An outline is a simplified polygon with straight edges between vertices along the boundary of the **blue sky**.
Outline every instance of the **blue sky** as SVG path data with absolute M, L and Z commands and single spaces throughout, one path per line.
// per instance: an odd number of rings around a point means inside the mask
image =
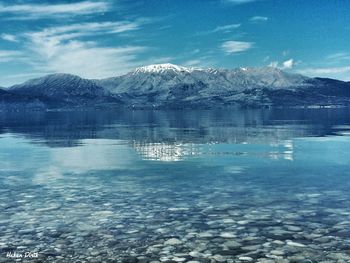
M 127 0 L 75 1 L 0 1 L 0 86 L 7 86 L 50 73 L 60 72 L 76 74 L 88 78 L 101 78 L 120 75 L 140 66 L 158 63 L 172 63 L 185 66 L 226 68 L 260 66 L 273 66 L 311 76 L 319 76 L 350 80 L 350 1 L 340 0 L 187 0 L 148 0 L 131 1 Z

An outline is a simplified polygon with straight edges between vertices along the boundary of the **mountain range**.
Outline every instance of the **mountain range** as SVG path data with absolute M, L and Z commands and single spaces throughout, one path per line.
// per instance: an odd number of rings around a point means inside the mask
M 27 109 L 65 109 L 91 107 L 104 108 L 117 107 L 140 108 L 174 108 L 178 109 L 191 108 L 209 108 L 231 106 L 254 107 L 267 107 L 276 106 L 280 107 L 331 106 L 350 106 L 350 83 L 338 80 L 323 78 L 312 78 L 297 74 L 288 72 L 272 67 L 252 68 L 218 69 L 211 68 L 205 69 L 183 67 L 171 64 L 157 64 L 138 68 L 122 76 L 98 80 L 92 79 L 84 79 L 74 75 L 66 74 L 53 74 L 27 81 L 21 84 L 5 88 L 0 88 L 0 110 Z

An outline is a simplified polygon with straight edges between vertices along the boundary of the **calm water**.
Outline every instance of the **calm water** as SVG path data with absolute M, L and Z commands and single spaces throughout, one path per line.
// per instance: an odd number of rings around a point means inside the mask
M 7 252 L 25 255 L 26 251 L 39 258 L 18 258 L 17 261 L 44 262 L 265 262 L 350 262 L 350 109 L 325 109 L 301 110 L 238 110 L 169 112 L 147 111 L 124 112 L 28 113 L 0 113 L 0 262 L 16 262 Z

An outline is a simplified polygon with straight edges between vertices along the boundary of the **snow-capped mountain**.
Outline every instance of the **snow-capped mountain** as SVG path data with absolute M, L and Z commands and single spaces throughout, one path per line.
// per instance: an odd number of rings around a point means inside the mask
M 231 104 L 237 101 L 242 102 L 242 92 L 265 88 L 274 90 L 279 89 L 293 89 L 309 86 L 308 82 L 309 78 L 296 74 L 288 73 L 272 67 L 260 68 L 216 69 L 187 68 L 171 64 L 158 64 L 135 69 L 127 74 L 122 76 L 96 81 L 96 84 L 101 86 L 112 93 L 128 97 L 129 101 L 132 105 L 146 105 L 154 107 L 160 107 L 166 104 L 176 108 L 185 105 L 193 107 L 211 104 L 219 104 L 220 99 L 222 104 Z
M 47 107 L 112 105 L 142 108 L 185 108 L 212 107 L 232 105 L 251 106 L 296 106 L 316 104 L 320 105 L 337 104 L 350 104 L 350 84 L 342 81 L 308 77 L 283 71 L 274 67 L 252 68 L 222 69 L 213 69 L 189 68 L 175 65 L 169 64 L 156 64 L 138 68 L 122 76 L 99 80 L 91 80 L 83 79 L 77 76 L 66 74 L 54 74 L 28 81 L 22 84 L 11 87 L 5 91 L 13 95 L 20 96 L 45 103 Z M 0 102 L 7 100 L 0 97 Z
M 181 84 L 192 85 L 202 83 L 208 88 L 202 93 L 213 94 L 231 91 L 240 91 L 254 88 L 263 87 L 275 89 L 278 88 L 286 88 L 304 86 L 308 78 L 297 74 L 290 74 L 276 68 L 269 67 L 261 68 L 240 68 L 231 70 L 225 69 L 211 69 L 188 68 L 170 64 L 158 64 L 139 68 L 123 76 L 103 80 L 98 83 L 115 93 L 133 92 L 137 94 L 149 93 L 151 91 L 164 91 L 169 90 L 176 85 Z
M 173 72 L 179 73 L 182 72 L 188 72 L 188 73 L 192 72 L 195 68 L 188 68 L 181 66 L 175 65 L 170 63 L 166 63 L 164 64 L 155 64 L 137 68 L 133 71 L 133 74 L 144 73 L 168 73 L 172 71 Z
M 308 82 L 309 78 L 298 74 L 287 73 L 279 69 L 270 67 L 260 68 L 215 69 L 188 68 L 170 64 L 158 64 L 135 69 L 127 74 L 122 76 L 97 81 L 96 83 L 114 94 L 129 97 L 129 102 L 133 105 L 146 105 L 156 107 L 160 107 L 164 105 L 175 107 L 181 107 L 185 105 L 193 107 L 214 104 L 232 104 L 236 102 L 241 103 L 245 100 L 250 101 L 249 104 L 256 103 L 251 100 L 258 100 L 241 93 L 252 91 L 256 89 L 264 89 L 273 90 L 284 89 L 289 90 L 298 89 L 310 86 Z

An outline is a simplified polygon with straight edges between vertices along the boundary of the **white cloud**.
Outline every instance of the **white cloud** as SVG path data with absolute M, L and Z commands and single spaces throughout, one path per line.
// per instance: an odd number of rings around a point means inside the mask
M 268 20 L 268 17 L 262 16 L 254 16 L 250 18 L 250 21 L 253 22 L 264 22 Z
M 49 59 L 45 61 L 45 56 L 37 68 L 39 70 L 47 70 L 53 72 L 59 72 L 75 74 L 87 78 L 102 78 L 109 77 L 124 73 L 137 65 L 136 61 L 136 54 L 145 50 L 145 48 L 137 46 L 109 47 L 98 47 L 93 43 L 86 44 L 81 42 L 72 42 L 68 44 L 55 46 L 56 51 Z
M 283 67 L 281 68 L 286 69 L 292 69 L 294 65 L 294 60 L 292 59 L 288 59 L 290 60 L 287 60 L 282 63 Z
M 121 22 L 100 22 L 84 23 L 67 25 L 48 28 L 38 32 L 27 33 L 26 36 L 30 38 L 34 42 L 40 42 L 48 39 L 52 42 L 60 42 L 66 40 L 75 39 L 80 37 L 93 35 L 94 36 L 101 34 L 112 34 L 121 33 L 129 31 L 136 30 L 140 28 L 140 22 L 119 21 Z
M 234 53 L 243 52 L 247 50 L 252 48 L 254 44 L 253 42 L 234 41 L 225 41 L 221 46 L 221 47 L 225 52 L 230 54 Z
M 197 49 L 192 50 L 190 53 L 191 54 L 197 54 L 201 52 L 201 50 L 197 48 Z
M 295 64 L 294 59 L 290 59 L 285 61 L 280 64 L 278 61 L 274 61 L 270 62 L 268 66 L 271 67 L 283 69 L 292 69 L 296 63 Z
M 17 38 L 13 35 L 4 33 L 0 35 L 0 39 L 1 38 L 4 40 L 12 42 L 18 42 Z
M 185 61 L 182 64 L 187 67 L 203 68 L 207 68 L 212 67 L 217 63 L 213 60 L 213 58 L 206 56 L 198 58 L 197 58 Z
M 289 55 L 290 51 L 288 50 L 284 50 L 282 53 L 282 54 L 284 57 L 288 55 Z
M 219 26 L 217 27 L 213 30 L 210 32 L 221 32 L 219 31 L 229 32 L 240 27 L 242 25 L 240 24 L 227 24 L 229 25 Z
M 270 56 L 266 56 L 263 58 L 263 62 L 267 62 L 270 58 Z
M 350 53 L 344 52 L 337 52 L 339 53 L 334 53 L 327 56 L 326 58 L 327 60 L 331 60 L 333 62 L 337 62 L 346 60 L 350 60 Z
M 328 67 L 310 68 L 306 68 L 298 70 L 299 73 L 314 77 L 325 77 L 330 78 L 339 79 L 347 81 L 350 81 L 350 66 L 342 66 L 340 67 Z
M 9 87 L 16 84 L 22 83 L 31 78 L 36 78 L 45 75 L 45 73 L 41 72 L 36 72 L 38 73 L 32 72 L 28 72 L 26 73 L 10 74 L 6 74 L 0 75 L 1 83 L 0 85 L 4 87 Z M 1 62 L 1 58 L 0 60 Z
M 20 58 L 22 54 L 20 51 L 10 50 L 0 50 L 0 63 L 3 62 L 7 62 L 16 60 Z
M 231 32 L 235 29 L 239 28 L 242 25 L 240 24 L 227 24 L 229 25 L 218 26 L 212 30 L 205 31 L 199 32 L 198 31 L 197 35 L 206 35 L 219 32 L 223 32 L 226 33 Z
M 254 2 L 257 0 L 225 0 L 226 2 L 238 5 L 240 4 L 244 4 Z
M 124 73 L 137 65 L 136 58 L 136 54 L 145 51 L 146 48 L 141 46 L 102 47 L 98 46 L 96 42 L 85 42 L 73 40 L 66 43 L 62 43 L 58 41 L 48 39 L 48 41 L 44 43 L 37 42 L 32 49 L 37 56 L 33 60 L 33 65 L 36 70 L 40 71 L 69 73 L 78 75 L 82 77 L 91 78 L 101 78 L 113 76 L 120 73 Z
M 189 60 L 183 63 L 185 64 L 182 65 L 192 67 L 194 66 L 198 66 L 201 65 L 202 61 L 199 59 L 191 59 L 193 60 Z
M 109 8 L 109 4 L 104 1 L 83 1 L 81 2 L 61 4 L 28 4 L 10 5 L 6 5 L 0 4 L 0 13 L 8 13 L 21 16 L 20 20 L 21 19 L 37 19 L 50 17 L 51 18 L 58 16 L 59 17 L 69 16 L 84 15 L 89 14 L 106 12 Z M 18 17 L 14 18 L 18 20 Z
M 73 24 L 69 25 L 46 28 L 37 32 L 32 32 L 24 34 L 28 51 L 31 56 L 31 64 L 35 71 L 40 72 L 58 72 L 74 74 L 87 78 L 101 78 L 113 76 L 123 73 L 139 65 L 137 59 L 137 55 L 148 48 L 141 46 L 124 45 L 122 46 L 101 46 L 95 39 L 85 38 L 102 34 L 114 34 L 127 32 L 139 29 L 141 22 L 119 21 L 121 22 L 101 22 Z
M 271 67 L 277 68 L 279 64 L 278 61 L 273 61 L 271 62 L 270 62 L 268 66 Z
M 315 75 L 320 74 L 318 75 L 330 74 L 347 73 L 349 73 L 350 75 L 350 66 L 345 66 L 343 67 L 336 67 L 318 68 L 311 68 L 303 69 L 302 72 L 309 74 Z

